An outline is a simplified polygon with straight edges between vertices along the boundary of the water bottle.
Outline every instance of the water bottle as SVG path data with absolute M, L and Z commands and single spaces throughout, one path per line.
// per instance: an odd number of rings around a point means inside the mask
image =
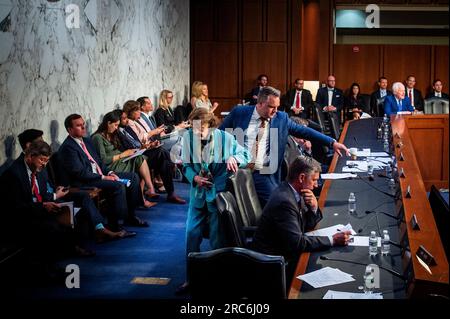
M 351 192 L 348 199 L 348 210 L 351 215 L 355 213 L 356 211 L 356 198 L 354 193 L 352 192 Z
M 128 187 L 131 185 L 131 181 L 128 179 L 122 178 L 124 179 L 119 179 L 118 181 L 122 183 Z
M 382 239 L 381 252 L 382 255 L 386 255 L 390 254 L 390 238 L 388 232 L 388 230 L 383 230 L 383 235 Z
M 369 239 L 369 255 L 372 256 L 376 256 L 378 252 L 378 240 L 375 231 L 371 231 L 371 233 Z
M 367 159 L 367 164 L 368 174 L 369 176 L 373 175 L 373 165 L 372 161 L 369 160 L 371 159 Z
M 374 280 L 373 271 L 372 267 L 368 265 L 369 266 L 366 266 L 365 272 L 363 277 L 364 281 L 364 293 L 372 293 L 373 290 L 375 285 Z
M 382 126 L 383 125 L 379 126 L 378 125 L 377 132 L 377 139 L 380 140 L 382 139 L 382 133 L 383 135 Z
M 391 191 L 395 191 L 396 187 L 396 184 L 394 179 L 392 178 L 390 178 L 388 184 L 389 188 Z
M 386 177 L 388 178 L 392 178 L 392 169 L 391 164 L 393 163 L 389 161 L 386 166 L 385 169 Z
M 389 143 L 388 139 L 384 139 L 383 144 L 383 148 L 384 152 L 389 153 Z

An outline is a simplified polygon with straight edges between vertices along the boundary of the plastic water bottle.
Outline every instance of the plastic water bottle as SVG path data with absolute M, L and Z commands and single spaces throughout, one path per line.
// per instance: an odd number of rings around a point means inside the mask
M 390 254 L 390 238 L 388 232 L 388 230 L 383 230 L 383 235 L 382 239 L 381 252 L 382 255 L 386 255 Z
M 375 231 L 371 231 L 371 233 L 369 239 L 369 255 L 372 256 L 376 256 L 378 252 L 378 240 Z
M 387 124 L 389 121 L 389 117 L 388 119 L 387 114 L 384 114 L 383 120 L 383 124 Z
M 372 293 L 373 290 L 375 285 L 374 281 L 373 270 L 371 266 L 366 266 L 365 272 L 363 277 L 364 281 L 364 293 Z
M 354 193 L 352 192 L 351 192 L 348 199 L 348 210 L 351 215 L 355 213 L 356 211 L 356 198 Z
M 131 181 L 128 179 L 122 178 L 124 179 L 119 179 L 118 181 L 122 183 L 128 187 L 131 185 Z
M 383 135 L 382 129 L 382 125 L 380 125 L 379 127 L 378 125 L 377 132 L 377 139 L 381 140 L 382 138 L 382 133 Z
M 383 151 L 387 153 L 389 152 L 389 143 L 388 139 L 384 139 L 383 144 Z
M 373 175 L 373 164 L 371 160 L 369 159 L 367 159 L 367 163 L 368 173 L 369 176 Z
M 391 191 L 395 191 L 396 187 L 396 184 L 394 179 L 392 178 L 390 178 L 388 184 L 389 188 Z
M 388 162 L 385 168 L 386 177 L 388 178 L 392 178 L 392 168 L 391 166 L 392 162 Z

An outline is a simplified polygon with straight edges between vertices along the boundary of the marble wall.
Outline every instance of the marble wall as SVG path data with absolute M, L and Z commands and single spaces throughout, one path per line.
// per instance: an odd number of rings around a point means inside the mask
M 174 105 L 180 104 L 188 99 L 189 71 L 189 1 L 183 0 L 0 0 L 0 164 L 18 155 L 21 150 L 17 141 L 11 150 L 7 148 L 19 133 L 28 128 L 36 128 L 45 131 L 44 139 L 57 147 L 66 137 L 63 121 L 66 116 L 72 113 L 79 113 L 85 117 L 91 131 L 96 129 L 103 114 L 131 99 L 144 95 L 150 96 L 154 104 L 160 91 L 165 88 L 172 90 L 175 96 Z M 79 11 L 79 20 L 77 20 L 77 7 Z

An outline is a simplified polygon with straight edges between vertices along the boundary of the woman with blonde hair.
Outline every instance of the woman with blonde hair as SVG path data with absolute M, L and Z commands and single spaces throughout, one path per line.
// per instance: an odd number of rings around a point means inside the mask
M 199 81 L 194 81 L 192 85 L 191 92 L 191 98 L 190 102 L 192 106 L 192 108 L 195 108 L 197 97 L 201 95 L 201 89 L 203 85 L 203 82 Z
M 187 122 L 183 122 L 177 125 L 176 124 L 173 110 L 171 108 L 172 101 L 174 97 L 172 91 L 165 89 L 161 91 L 159 98 L 159 106 L 153 115 L 157 126 L 165 125 L 165 133 L 170 133 L 175 130 L 178 130 L 186 128 L 189 126 Z
M 195 104 L 195 108 L 205 108 L 211 112 L 212 114 L 218 106 L 219 105 L 216 101 L 212 104 L 208 96 L 208 89 L 207 84 L 203 83 L 203 84 L 199 85 L 196 90 L 194 95 L 196 98 Z

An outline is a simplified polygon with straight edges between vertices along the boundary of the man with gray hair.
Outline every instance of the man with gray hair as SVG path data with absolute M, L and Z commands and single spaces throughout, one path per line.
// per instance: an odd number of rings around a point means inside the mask
M 399 112 L 406 112 L 404 111 L 414 112 L 414 109 L 409 98 L 405 94 L 405 89 L 404 85 L 400 82 L 395 82 L 392 86 L 393 95 L 386 96 L 384 104 L 384 111 L 386 115 L 396 114 Z
M 255 186 L 261 206 L 263 207 L 274 190 L 278 186 L 281 181 L 281 168 L 286 146 L 287 140 L 290 135 L 308 140 L 319 145 L 325 145 L 333 149 L 341 156 L 343 152 L 349 155 L 348 150 L 346 146 L 327 136 L 318 132 L 313 129 L 297 124 L 291 120 L 285 112 L 277 112 L 280 105 L 280 91 L 272 87 L 268 86 L 262 88 L 259 93 L 256 106 L 239 106 L 234 108 L 224 120 L 219 128 L 228 132 L 238 137 L 238 142 L 240 143 L 251 152 L 253 160 L 248 167 L 252 170 Z M 239 140 L 239 132 L 246 134 L 242 134 L 244 140 Z
M 302 252 L 325 249 L 335 245 L 347 245 L 350 238 L 350 231 L 336 233 L 332 236 L 305 236 L 305 232 L 313 230 L 317 224 L 322 218 L 322 214 L 318 206 L 317 200 L 312 191 L 317 185 L 321 168 L 319 163 L 311 157 L 298 156 L 290 166 L 287 181 L 281 183 L 279 187 L 275 189 L 264 209 L 253 241 L 253 248 L 257 251 L 272 255 L 282 255 L 289 264 L 286 271 L 288 280 L 292 278 L 298 258 Z

